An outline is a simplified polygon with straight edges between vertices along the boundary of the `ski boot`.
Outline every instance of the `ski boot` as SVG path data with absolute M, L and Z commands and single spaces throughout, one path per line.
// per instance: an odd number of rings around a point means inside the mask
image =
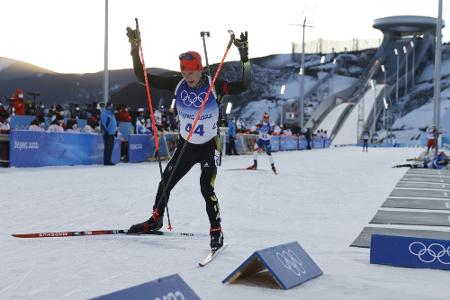
M 162 215 L 160 216 L 156 207 L 153 211 L 152 215 L 147 221 L 133 225 L 129 228 L 128 233 L 134 234 L 143 233 L 147 233 L 151 231 L 156 231 L 163 227 L 163 217 Z
M 247 166 L 247 170 L 256 170 L 257 168 L 257 160 L 254 160 L 254 164 L 248 167 Z
M 210 246 L 212 251 L 216 251 L 222 247 L 223 245 L 223 239 L 224 239 L 221 227 L 219 224 L 218 228 L 216 225 L 215 227 L 211 226 L 210 233 L 211 240 L 210 241 Z
M 277 175 L 277 171 L 273 162 L 271 165 L 272 170 L 275 175 Z

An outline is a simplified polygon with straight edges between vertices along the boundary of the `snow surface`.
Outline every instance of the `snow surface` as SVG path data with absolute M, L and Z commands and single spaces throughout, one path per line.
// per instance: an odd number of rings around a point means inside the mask
M 261 171 L 232 171 L 227 169 L 245 167 L 252 162 L 251 156 L 225 157 L 216 181 L 216 191 L 220 201 L 225 239 L 230 245 L 222 255 L 205 268 L 197 268 L 198 261 L 208 253 L 209 239 L 199 239 L 147 236 L 140 237 L 114 236 L 27 239 L 12 238 L 9 234 L 28 232 L 128 228 L 131 224 L 145 220 L 149 216 L 159 176 L 158 163 L 122 164 L 113 167 L 91 166 L 0 169 L 2 196 L 0 200 L 0 299 L 85 299 L 105 294 L 176 273 L 180 275 L 202 299 L 399 299 L 403 300 L 450 299 L 450 272 L 436 270 L 401 268 L 369 264 L 369 250 L 348 247 L 380 207 L 406 170 L 391 167 L 419 154 L 419 148 L 370 148 L 367 154 L 354 146 L 317 150 L 274 153 L 274 158 L 280 173 L 276 177 L 269 169 L 268 159 L 263 155 L 259 156 Z M 324 275 L 289 290 L 281 290 L 241 283 L 224 285 L 220 282 L 256 250 L 297 240 L 323 271 Z M 170 214 L 175 231 L 208 233 L 209 227 L 199 187 L 199 168 L 195 166 L 171 193 Z
M 300 76 L 296 79 L 285 83 L 285 90 L 283 95 L 279 96 L 285 99 L 274 101 L 263 99 L 256 101 L 249 102 L 239 113 L 239 118 L 245 119 L 249 126 L 253 125 L 261 119 L 264 112 L 269 112 L 270 118 L 278 124 L 281 119 L 283 104 L 289 101 L 298 101 L 300 90 Z M 323 85 L 324 88 L 329 82 L 333 95 L 350 87 L 357 79 L 351 77 L 339 75 L 334 75 L 327 81 Z M 305 94 L 309 93 L 312 88 L 317 84 L 318 81 L 309 76 L 305 76 Z M 319 72 L 318 75 L 320 79 L 326 76 L 326 72 Z M 281 86 L 274 85 L 273 90 L 279 92 Z M 306 106 L 305 110 L 309 108 Z
M 403 130 L 414 129 L 414 130 L 405 131 L 408 133 L 404 135 L 405 140 L 406 139 L 423 132 L 419 131 L 419 127 L 420 128 L 430 127 L 433 123 L 434 107 L 434 101 L 425 104 L 419 108 L 412 111 L 407 114 L 401 118 L 396 120 L 393 125 L 393 129 L 405 129 Z M 447 135 L 450 131 L 450 89 L 446 89 L 442 94 L 440 105 L 440 126 L 441 130 Z
M 420 82 L 425 81 L 433 81 L 434 79 L 434 73 L 435 71 L 434 64 L 430 64 L 425 67 L 418 81 Z M 450 60 L 443 60 L 441 66 L 441 77 L 445 77 L 450 75 Z
M 331 133 L 337 122 L 339 118 L 348 105 L 352 105 L 349 103 L 342 103 L 338 105 L 331 111 L 330 111 L 324 120 L 323 120 L 318 128 L 325 130 L 327 133 Z

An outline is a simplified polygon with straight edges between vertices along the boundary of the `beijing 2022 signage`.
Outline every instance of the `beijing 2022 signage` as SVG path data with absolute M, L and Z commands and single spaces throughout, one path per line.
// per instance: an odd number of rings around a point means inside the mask
M 304 282 L 322 275 L 322 271 L 320 269 L 311 258 L 299 244 L 298 242 L 292 242 L 256 251 L 235 270 L 222 281 L 224 283 L 231 283 L 241 276 L 248 277 L 258 273 L 266 269 L 281 289 L 289 289 Z
M 450 240 L 441 240 L 420 238 L 399 236 L 377 235 L 372 235 L 370 258 L 371 264 L 382 264 L 396 266 L 450 270 Z

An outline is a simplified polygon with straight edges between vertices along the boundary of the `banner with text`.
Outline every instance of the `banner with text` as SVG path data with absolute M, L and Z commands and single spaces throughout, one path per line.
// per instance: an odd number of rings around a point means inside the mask
M 72 165 L 103 164 L 103 158 L 104 144 L 102 135 L 98 134 L 78 133 L 66 133 L 44 132 L 13 130 L 10 134 L 10 167 L 36 167 L 47 166 Z M 116 138 L 113 154 L 112 161 L 117 164 L 120 160 L 120 140 Z

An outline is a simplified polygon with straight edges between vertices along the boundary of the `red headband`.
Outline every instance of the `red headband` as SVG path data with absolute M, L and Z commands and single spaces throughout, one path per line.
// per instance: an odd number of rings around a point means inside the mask
M 194 51 L 190 51 L 184 53 L 179 56 L 180 62 L 180 67 L 181 71 L 202 71 L 203 67 L 202 66 L 201 58 L 200 54 Z

